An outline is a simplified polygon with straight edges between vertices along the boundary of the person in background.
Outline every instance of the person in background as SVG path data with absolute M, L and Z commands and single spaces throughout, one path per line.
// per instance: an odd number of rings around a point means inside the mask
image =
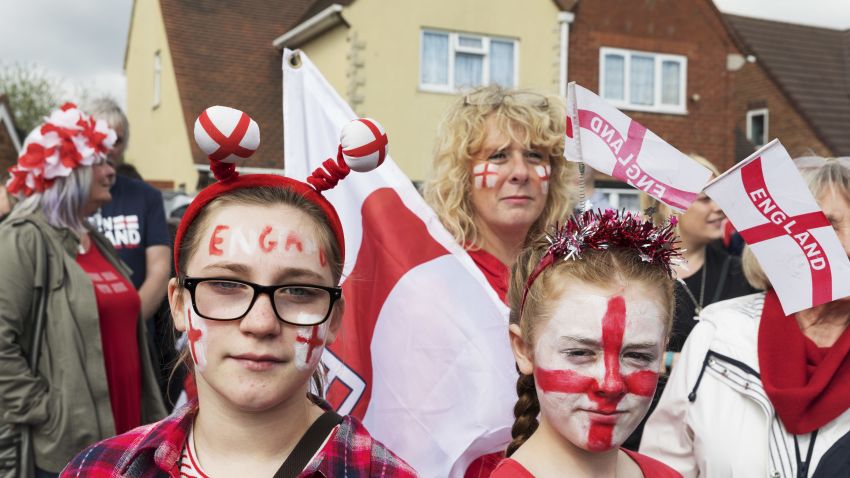
M 345 256 L 343 227 L 334 207 L 312 185 L 279 175 L 256 174 L 240 175 L 232 165 L 211 159 L 217 182 L 201 191 L 183 215 L 175 240 L 175 276 L 167 285 L 174 326 L 189 337 L 183 358 L 197 383 L 197 397 L 160 422 L 101 442 L 78 454 L 63 472 L 63 476 L 126 476 L 131 469 L 133 476 L 244 477 L 296 476 L 413 478 L 417 473 L 372 437 L 355 417 L 339 417 L 319 395 L 323 394 L 320 358 L 326 345 L 334 340 L 342 323 L 344 300 L 340 284 Z
M 161 418 L 165 413 L 145 339 L 140 299 L 129 279 L 130 271 L 121 261 L 112 245 L 90 225 L 86 218 L 111 199 L 110 190 L 115 172 L 106 157 L 117 136 L 103 121 L 95 121 L 71 104 L 65 104 L 28 135 L 6 188 L 20 200 L 0 227 L 0 265 L 0 380 L 0 427 L 23 425 L 31 427 L 37 477 L 54 477 L 77 452 L 94 442 Z M 37 372 L 32 374 L 27 359 L 34 333 L 36 296 L 47 293 L 45 320 Z
M 678 233 L 684 261 L 674 266 L 676 304 L 672 332 L 663 360 L 663 375 L 650 411 L 650 415 L 666 385 L 666 378 L 676 363 L 685 341 L 697 322 L 702 309 L 712 303 L 757 292 L 744 278 L 740 258 L 729 254 L 722 248 L 713 243 L 722 237 L 726 216 L 717 203 L 704 193 L 700 193 L 685 213 L 678 214 Z M 643 205 L 657 208 L 654 217 L 657 222 L 672 213 L 672 209 L 642 194 Z M 624 445 L 633 451 L 639 449 L 644 420 Z M 719 175 L 717 168 L 704 157 L 693 154 L 689 156 L 713 172 L 713 178 Z
M 557 97 L 493 86 L 476 88 L 454 103 L 439 126 L 433 176 L 424 186 L 424 197 L 447 229 L 468 252 L 499 296 L 504 302 L 508 287 L 509 270 L 522 249 L 531 240 L 542 235 L 550 224 L 571 210 L 573 192 L 568 189 L 575 169 L 563 159 L 565 108 Z
M 638 477 L 661 478 L 681 476 L 659 461 L 619 447 L 647 413 L 655 388 L 673 313 L 673 285 L 671 263 L 678 257 L 672 225 L 657 226 L 628 212 L 609 211 L 589 211 L 572 217 L 553 234 L 524 251 L 513 270 L 510 293 L 510 340 L 520 375 L 517 382 L 517 400 L 511 441 L 504 459 L 492 474 L 491 478 L 576 477 Z
M 118 105 L 111 99 L 102 98 L 92 102 L 91 113 L 95 118 L 104 120 L 116 133 L 116 144 L 108 156 L 118 172 L 111 189 L 112 201 L 105 204 L 94 214 L 92 220 L 99 231 L 106 236 L 118 251 L 120 257 L 132 270 L 132 281 L 142 300 L 142 314 L 145 319 L 151 319 L 165 297 L 167 281 L 170 275 L 170 242 L 161 192 L 139 179 L 135 179 L 121 173 L 124 163 L 124 154 L 129 138 L 129 125 L 126 117 Z
M 439 126 L 433 166 L 433 175 L 425 184 L 423 194 L 426 201 L 434 210 L 444 226 L 467 252 L 502 301 L 506 302 L 510 270 L 521 250 L 534 239 L 543 235 L 549 225 L 572 210 L 575 167 L 563 160 L 565 108 L 560 98 L 528 91 L 489 86 L 474 89 L 458 100 L 449 108 Z M 502 457 L 501 453 L 485 455 L 475 460 L 467 469 L 466 478 L 486 478 Z
M 699 322 L 688 338 L 656 409 L 647 422 L 640 450 L 667 463 L 687 477 L 847 477 L 850 464 L 850 298 L 843 298 L 786 316 L 769 281 L 750 250 L 746 248 L 743 255 L 744 274 L 752 286 L 767 291 L 713 304 L 702 311 Z M 805 157 L 796 160 L 795 164 L 836 232 L 845 252 L 850 256 L 850 158 Z

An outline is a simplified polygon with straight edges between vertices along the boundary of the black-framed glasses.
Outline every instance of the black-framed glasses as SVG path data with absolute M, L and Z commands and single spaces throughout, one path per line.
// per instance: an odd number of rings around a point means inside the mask
M 495 107 L 504 104 L 525 104 L 542 109 L 548 109 L 549 105 L 549 101 L 547 97 L 538 93 L 527 91 L 515 91 L 511 92 L 494 94 L 484 94 L 466 95 L 464 98 L 464 106 L 488 106 Z
M 286 284 L 265 286 L 246 281 L 228 278 L 202 278 L 184 277 L 182 283 L 190 293 L 193 309 L 199 316 L 207 319 L 224 321 L 241 319 L 250 311 L 260 294 L 267 294 L 271 300 L 272 307 L 278 319 L 289 324 L 303 326 L 313 326 L 325 322 L 329 317 L 334 305 L 342 295 L 342 287 L 328 287 L 310 284 Z

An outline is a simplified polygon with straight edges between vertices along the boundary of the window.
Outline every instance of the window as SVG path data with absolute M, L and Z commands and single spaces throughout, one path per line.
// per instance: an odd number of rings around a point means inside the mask
M 160 51 L 156 51 L 154 55 L 154 59 L 153 84 L 153 102 L 152 107 L 156 108 L 160 105 L 161 99 L 161 60 Z
M 635 212 L 640 212 L 640 194 L 637 190 L 629 188 L 617 188 L 610 187 L 606 188 L 595 188 L 595 196 L 598 195 L 613 209 L 624 209 Z M 594 203 L 593 208 L 600 207 Z
M 757 148 L 762 146 L 767 143 L 768 135 L 768 109 L 765 108 L 761 109 L 751 110 L 746 113 L 746 133 L 747 137 Z
M 600 95 L 612 104 L 622 109 L 667 113 L 686 114 L 687 58 L 683 56 L 635 51 L 603 47 L 600 51 Z
M 515 40 L 449 32 L 423 30 L 421 38 L 420 89 L 431 91 L 452 93 L 462 89 L 491 84 L 497 84 L 508 87 L 514 87 L 517 83 L 518 48 Z

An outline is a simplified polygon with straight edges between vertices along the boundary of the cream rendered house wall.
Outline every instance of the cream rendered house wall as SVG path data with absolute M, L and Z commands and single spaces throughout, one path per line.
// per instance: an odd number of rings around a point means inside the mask
M 189 143 L 191 132 L 187 132 L 182 109 L 159 1 L 149 0 L 135 0 L 125 63 L 125 74 L 127 78 L 127 113 L 130 124 L 130 141 L 125 155 L 127 162 L 134 165 L 146 180 L 173 181 L 176 187 L 183 185 L 188 192 L 195 192 L 198 175 L 194 167 Z M 158 106 L 154 108 L 154 55 L 160 51 L 161 65 L 160 84 L 161 98 Z
M 351 27 L 339 26 L 302 46 L 304 50 L 330 82 L 358 114 L 373 117 L 383 123 L 389 134 L 391 155 L 412 180 L 422 180 L 429 177 L 438 124 L 445 111 L 456 98 L 453 94 L 427 92 L 419 90 L 421 31 L 425 28 L 511 38 L 519 41 L 518 87 L 558 94 L 559 56 L 558 9 L 552 0 L 519 1 L 515 0 L 434 0 L 427 2 L 408 0 L 357 0 L 343 10 L 342 15 Z

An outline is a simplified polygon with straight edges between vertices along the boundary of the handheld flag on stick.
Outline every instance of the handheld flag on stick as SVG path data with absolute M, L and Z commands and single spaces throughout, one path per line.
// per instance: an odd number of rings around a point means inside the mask
M 835 232 L 781 143 L 775 139 L 713 181 L 706 187 L 705 192 L 720 205 L 754 253 L 776 292 L 786 315 L 850 295 L 850 263 Z
M 572 161 L 583 162 L 599 171 L 621 180 L 659 200 L 677 210 L 684 211 L 690 206 L 711 176 L 711 171 L 691 159 L 590 91 L 573 82 L 568 85 L 568 114 L 566 122 L 565 158 Z

